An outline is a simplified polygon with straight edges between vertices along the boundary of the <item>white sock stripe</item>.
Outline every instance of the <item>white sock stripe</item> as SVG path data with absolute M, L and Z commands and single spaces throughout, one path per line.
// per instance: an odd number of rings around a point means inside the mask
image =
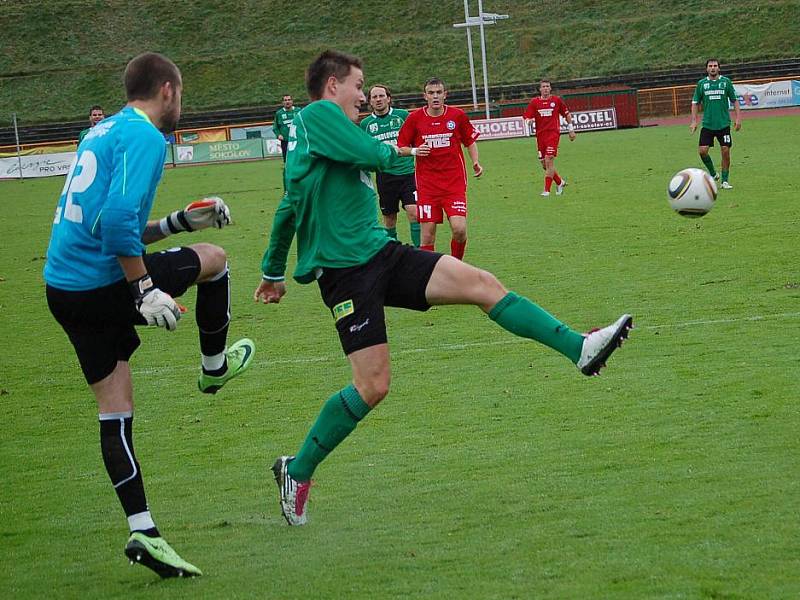
M 224 351 L 212 356 L 201 355 L 201 363 L 203 368 L 207 371 L 215 371 L 222 368 L 225 362 L 225 348 Z
M 132 412 L 131 411 L 127 412 L 107 413 L 99 413 L 99 420 L 102 421 L 121 419 L 128 418 L 132 417 Z
M 124 427 L 125 427 L 124 419 L 120 418 L 120 437 L 122 441 L 122 445 L 126 452 L 132 468 L 132 474 L 127 478 L 113 485 L 115 489 L 137 477 L 138 471 L 135 460 L 134 460 L 126 439 Z
M 156 528 L 149 511 L 145 511 L 130 516 L 127 518 L 130 531 L 144 530 Z
M 226 262 L 225 266 L 222 271 L 221 271 L 213 277 L 208 280 L 207 282 L 212 282 L 217 281 L 221 279 L 228 274 L 229 274 L 229 270 L 228 263 Z

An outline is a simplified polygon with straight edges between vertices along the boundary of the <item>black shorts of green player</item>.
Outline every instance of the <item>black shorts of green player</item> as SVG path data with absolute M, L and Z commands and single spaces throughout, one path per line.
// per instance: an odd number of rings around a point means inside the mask
M 325 304 L 331 310 L 345 355 L 376 345 L 387 343 L 384 307 L 394 307 L 426 312 L 431 307 L 426 299 L 425 292 L 433 270 L 442 255 L 395 242 L 390 242 L 365 264 L 346 268 L 325 268 L 317 281 Z
M 713 147 L 715 139 L 719 141 L 720 146 L 731 147 L 732 145 L 732 140 L 730 132 L 730 126 L 717 130 L 706 129 L 705 127 L 701 128 L 699 140 L 699 146 L 704 147 L 704 146 Z
M 116 367 L 118 361 L 128 361 L 141 342 L 134 326 L 146 326 L 145 320 L 137 310 L 128 284 L 124 278 L 110 285 L 86 291 L 65 291 L 47 285 L 46 294 L 49 307 L 57 322 L 62 326 L 75 349 L 83 373 L 88 384 L 97 383 L 112 373 Z M 159 252 L 143 258 L 154 285 L 174 298 L 183 295 L 190 286 L 194 284 L 200 272 L 200 258 L 192 248 L 183 247 L 179 249 Z
M 386 173 L 378 173 L 376 177 L 380 210 L 383 215 L 390 215 L 397 214 L 401 206 L 404 208 L 409 205 L 415 205 L 417 201 L 416 198 L 416 191 L 415 176 L 413 173 L 409 174 L 398 175 Z

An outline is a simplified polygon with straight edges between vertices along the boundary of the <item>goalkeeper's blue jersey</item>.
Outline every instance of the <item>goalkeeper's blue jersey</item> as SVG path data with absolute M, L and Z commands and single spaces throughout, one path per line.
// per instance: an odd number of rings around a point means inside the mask
M 71 291 L 87 290 L 105 286 L 123 279 L 124 275 L 116 256 L 141 256 L 145 251 L 141 238 L 151 209 L 157 186 L 162 176 L 166 147 L 164 137 L 143 112 L 132 107 L 127 108 L 95 125 L 80 144 L 57 204 L 43 277 L 47 284 L 60 289 Z

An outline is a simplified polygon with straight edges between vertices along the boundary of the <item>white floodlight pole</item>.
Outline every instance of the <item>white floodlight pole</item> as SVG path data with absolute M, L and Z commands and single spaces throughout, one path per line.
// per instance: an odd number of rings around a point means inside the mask
M 480 27 L 480 36 L 484 92 L 486 119 L 490 118 L 488 79 L 488 71 L 486 53 L 485 32 L 484 27 L 487 25 L 494 25 L 499 20 L 509 19 L 509 15 L 504 15 L 493 13 L 484 13 L 482 7 L 482 0 L 478 0 L 479 15 L 475 17 L 469 16 L 468 4 L 468 0 L 464 0 L 465 10 L 465 22 L 453 24 L 453 27 L 458 28 L 465 27 L 467 31 L 468 46 L 473 100 L 473 107 L 477 109 L 477 99 L 471 38 L 469 27 L 476 26 Z
M 473 55 L 473 49 L 471 37 L 471 31 L 469 25 L 464 29 L 466 29 L 468 48 L 469 63 L 471 82 L 471 87 L 473 103 L 473 108 L 477 110 L 478 106 Z M 468 0 L 464 0 L 465 18 L 465 23 L 470 23 L 470 18 L 469 13 Z
M 483 74 L 485 109 L 486 119 L 490 118 L 488 79 L 486 54 L 485 43 L 484 16 L 482 5 L 482 0 L 478 0 L 479 22 L 481 49 Z
M 24 179 L 22 164 L 21 159 L 21 153 L 16 113 L 12 114 L 13 125 L 15 133 L 16 143 L 16 148 L 18 161 L 19 175 L 20 180 Z

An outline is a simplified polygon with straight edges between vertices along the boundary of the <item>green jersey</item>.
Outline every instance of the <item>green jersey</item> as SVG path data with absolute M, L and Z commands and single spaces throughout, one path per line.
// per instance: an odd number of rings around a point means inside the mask
M 390 108 L 386 114 L 382 115 L 377 115 L 373 113 L 363 119 L 360 123 L 361 128 L 365 131 L 372 137 L 382 142 L 395 146 L 397 146 L 397 142 L 399 131 L 409 114 L 409 112 L 402 109 Z M 413 157 L 403 157 L 401 163 L 396 167 L 382 172 L 394 175 L 405 175 L 414 173 L 414 161 Z
M 312 102 L 298 113 L 290 127 L 288 151 L 285 170 L 287 190 L 275 214 L 269 245 L 262 261 L 262 271 L 267 280 L 282 280 L 286 269 L 286 260 L 293 236 L 297 234 L 297 263 L 293 277 L 300 283 L 309 283 L 318 278 L 324 268 L 346 268 L 366 263 L 391 240 L 385 228 L 379 225 L 375 208 L 375 190 L 368 171 L 382 171 L 397 167 L 400 158 L 395 147 L 375 140 L 350 121 L 338 105 L 328 100 Z
M 274 114 L 274 120 L 272 129 L 276 136 L 282 136 L 284 140 L 288 140 L 289 130 L 294 118 L 301 110 L 295 106 L 290 109 L 281 108 Z
M 739 102 L 732 81 L 725 76 L 720 76 L 714 80 L 707 77 L 698 81 L 692 100 L 693 104 L 700 103 L 703 107 L 703 113 L 702 126 L 707 129 L 714 130 L 720 130 L 730 126 L 729 102 Z
M 78 144 L 80 144 L 86 135 L 91 131 L 91 127 L 90 127 L 83 130 L 79 133 L 78 142 Z

